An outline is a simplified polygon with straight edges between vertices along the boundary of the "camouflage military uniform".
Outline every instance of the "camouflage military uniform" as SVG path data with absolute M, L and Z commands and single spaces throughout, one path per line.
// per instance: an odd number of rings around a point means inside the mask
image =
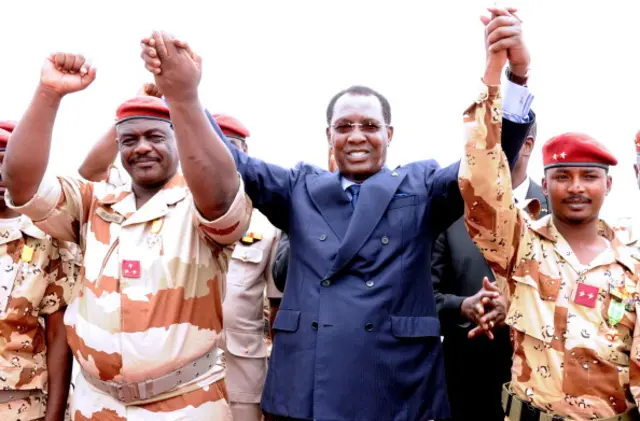
M 43 316 L 51 314 L 65 307 L 73 295 L 77 270 L 75 250 L 73 245 L 53 240 L 39 229 L 25 216 L 9 219 L 0 219 L 0 390 L 34 390 L 33 396 L 0 404 L 0 421 L 34 420 L 44 417 L 46 408 L 46 391 L 47 379 L 46 346 Z
M 534 222 L 514 207 L 509 169 L 500 145 L 501 104 L 498 88 L 492 87 L 478 99 L 485 107 L 471 108 L 465 116 L 468 136 L 465 157 L 460 168 L 460 186 L 466 204 L 465 219 L 470 235 L 494 270 L 497 282 L 509 297 L 507 324 L 511 327 L 514 345 L 511 388 L 516 397 L 546 412 L 577 420 L 608 418 L 634 408 L 640 395 L 640 374 L 638 362 L 639 330 L 636 323 L 637 302 L 632 299 L 619 302 L 615 296 L 622 291 L 635 298 L 640 264 L 636 251 L 620 243 L 611 228 L 601 222 L 599 234 L 610 242 L 610 247 L 588 265 L 581 264 L 567 242 L 555 228 L 551 215 Z
M 128 421 L 183 419 L 188 420 L 227 420 L 229 415 L 223 371 L 216 348 L 222 328 L 222 300 L 231 247 L 247 229 L 252 209 L 241 182 L 236 198 L 227 213 L 215 221 L 207 221 L 197 211 L 183 176 L 179 172 L 140 209 L 136 209 L 136 200 L 130 183 L 120 186 L 107 183 L 89 183 L 63 177 L 43 180 L 36 195 L 18 210 L 31 216 L 42 229 L 59 238 L 80 242 L 84 250 L 82 290 L 78 298 L 67 309 L 65 319 L 69 344 L 83 371 L 77 378 L 71 404 L 71 417 L 77 421 L 91 420 Z M 125 404 L 89 384 L 88 378 L 123 383 L 155 379 L 182 368 L 196 359 L 212 355 L 212 364 L 195 378 L 159 395 Z

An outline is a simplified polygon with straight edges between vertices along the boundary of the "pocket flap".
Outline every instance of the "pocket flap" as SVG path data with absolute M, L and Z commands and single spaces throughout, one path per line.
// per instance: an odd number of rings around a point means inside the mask
M 227 330 L 225 334 L 226 338 L 226 345 L 228 352 L 238 357 L 253 358 L 266 358 L 267 352 L 266 342 L 263 334 L 259 334 L 248 332 L 244 332 L 231 330 Z
M 388 210 L 417 205 L 419 201 L 417 195 L 409 195 L 400 193 L 395 195 L 394 195 L 387 208 Z
M 279 309 L 277 313 L 273 328 L 275 330 L 293 332 L 297 331 L 299 326 L 300 310 Z
M 537 283 L 535 286 L 529 283 L 521 282 L 516 280 L 515 285 L 515 289 L 512 295 L 506 318 L 506 324 L 512 328 L 532 337 L 540 340 L 549 344 L 555 338 L 559 339 L 564 332 L 555 332 L 555 313 L 556 305 L 555 301 L 541 299 Z
M 401 338 L 440 337 L 440 323 L 437 317 L 415 317 L 391 316 L 391 329 L 394 337 Z
M 249 247 L 238 245 L 236 245 L 232 254 L 231 258 L 245 262 L 255 263 L 259 263 L 262 261 L 264 253 L 263 250 L 257 247 Z

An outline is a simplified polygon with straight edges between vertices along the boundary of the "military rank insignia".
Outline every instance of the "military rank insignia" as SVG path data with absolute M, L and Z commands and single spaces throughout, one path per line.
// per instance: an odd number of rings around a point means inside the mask
M 250 245 L 261 240 L 263 238 L 262 234 L 260 234 L 251 232 L 249 233 L 245 233 L 240 241 L 241 243 L 246 245 Z

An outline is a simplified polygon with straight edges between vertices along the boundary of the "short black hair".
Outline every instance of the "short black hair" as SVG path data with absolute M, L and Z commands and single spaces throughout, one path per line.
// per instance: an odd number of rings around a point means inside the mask
M 530 127 L 527 133 L 527 138 L 530 137 L 536 140 L 537 136 L 537 121 L 534 121 L 532 125 Z
M 385 124 L 390 124 L 391 120 L 391 109 L 388 100 L 380 93 L 368 87 L 359 85 L 354 85 L 337 93 L 337 94 L 333 96 L 328 105 L 326 113 L 327 120 L 327 124 L 330 125 L 333 116 L 335 104 L 340 97 L 347 94 L 351 95 L 370 96 L 375 96 L 381 103 L 384 121 Z

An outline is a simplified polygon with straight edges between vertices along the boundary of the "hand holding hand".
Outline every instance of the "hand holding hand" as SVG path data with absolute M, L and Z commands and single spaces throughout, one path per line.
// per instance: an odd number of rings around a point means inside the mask
M 141 44 L 142 50 L 141 56 L 145 63 L 145 67 L 154 75 L 156 85 L 168 100 L 187 100 L 197 98 L 197 91 L 201 76 L 201 58 L 193 52 L 187 43 L 176 40 L 165 32 L 154 32 L 152 37 L 143 39 Z
M 530 61 L 530 56 L 522 35 L 521 21 L 515 14 L 518 9 L 510 8 L 503 9 L 499 8 L 489 8 L 488 10 L 491 14 L 491 18 L 484 16 L 480 18 L 485 26 L 485 45 L 487 49 L 487 70 L 491 69 L 491 76 L 501 72 L 507 59 L 510 65 L 510 70 L 517 75 L 524 77 L 528 72 Z
M 483 287 L 480 291 L 490 292 L 493 294 L 491 299 L 483 301 L 484 307 L 482 313 L 483 313 L 476 321 L 477 326 L 469 332 L 468 337 L 473 338 L 482 334 L 487 335 L 490 339 L 494 340 L 493 330 L 497 327 L 503 326 L 506 316 L 507 302 L 505 296 L 500 293 L 500 290 L 485 277 L 483 281 Z
M 463 300 L 461 307 L 461 311 L 462 315 L 474 324 L 478 324 L 481 317 L 485 315 L 485 306 L 489 305 L 492 300 L 498 298 L 500 295 L 499 291 L 494 290 L 487 277 L 483 278 L 483 287 L 474 295 Z

